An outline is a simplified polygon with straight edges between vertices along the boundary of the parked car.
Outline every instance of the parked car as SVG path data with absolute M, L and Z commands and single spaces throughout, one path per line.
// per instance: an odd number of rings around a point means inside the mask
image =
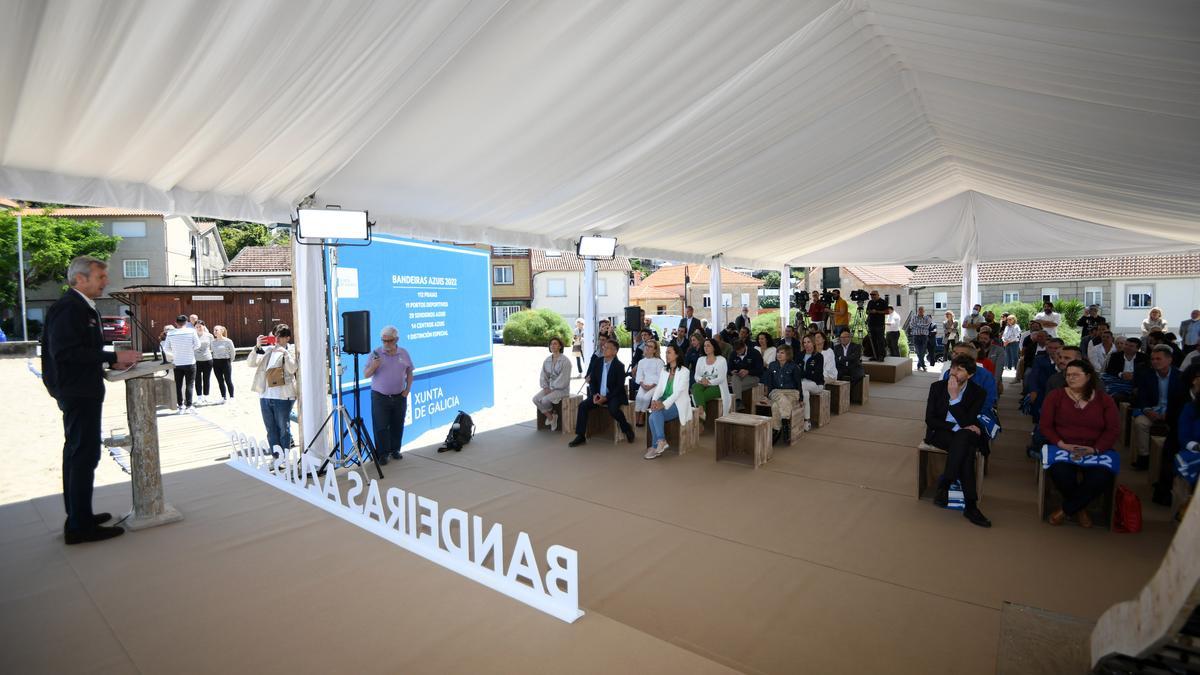
M 130 323 L 127 317 L 115 316 L 104 316 L 100 318 L 103 338 L 106 343 L 111 343 L 117 341 L 128 341 L 131 337 L 131 330 Z

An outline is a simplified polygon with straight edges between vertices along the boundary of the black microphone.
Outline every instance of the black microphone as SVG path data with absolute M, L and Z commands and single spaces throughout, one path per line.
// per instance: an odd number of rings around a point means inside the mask
M 162 363 L 167 364 L 165 353 L 161 348 L 161 344 L 156 340 L 152 336 L 145 326 L 136 317 L 130 309 L 126 308 L 124 314 L 130 318 L 134 324 L 139 330 L 148 343 L 154 345 L 154 355 L 156 359 L 159 358 L 161 352 Z

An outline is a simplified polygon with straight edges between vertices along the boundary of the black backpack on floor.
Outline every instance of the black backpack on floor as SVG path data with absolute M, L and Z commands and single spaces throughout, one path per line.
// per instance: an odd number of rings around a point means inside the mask
M 454 420 L 448 432 L 443 447 L 439 448 L 438 453 L 450 450 L 461 451 L 462 447 L 469 444 L 474 432 L 474 425 L 470 416 L 465 412 L 460 410 Z

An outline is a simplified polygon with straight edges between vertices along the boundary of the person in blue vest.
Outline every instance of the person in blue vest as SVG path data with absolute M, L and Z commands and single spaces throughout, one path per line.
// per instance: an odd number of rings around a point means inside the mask
M 1133 443 L 1137 457 L 1133 465 L 1135 470 L 1146 470 L 1150 463 L 1149 435 L 1152 429 L 1158 429 L 1166 434 L 1160 473 L 1154 486 L 1153 502 L 1170 507 L 1174 467 L 1174 456 L 1178 450 L 1177 424 L 1188 395 L 1180 371 L 1172 365 L 1174 353 L 1167 345 L 1157 345 L 1150 351 L 1150 367 L 1136 374 L 1137 397 L 1131 411 L 1134 426 Z

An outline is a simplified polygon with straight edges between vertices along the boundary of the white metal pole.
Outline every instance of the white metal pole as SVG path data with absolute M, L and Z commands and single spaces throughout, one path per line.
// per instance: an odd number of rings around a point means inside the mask
M 583 287 L 580 291 L 581 300 L 583 304 L 585 360 L 590 359 L 595 352 L 596 347 L 597 319 L 595 264 L 594 259 L 584 259 Z
M 28 341 L 28 330 L 27 313 L 24 276 L 25 272 L 23 256 L 23 219 L 19 212 L 17 218 L 17 241 L 19 289 L 19 300 L 22 341 Z
M 780 326 L 780 336 L 783 336 L 785 327 L 789 324 L 790 320 L 791 304 L 791 265 L 784 265 L 780 271 L 781 276 L 779 287 L 779 301 L 781 325 Z
M 721 281 L 721 254 L 710 257 L 710 329 L 715 333 L 724 329 L 723 297 Z

